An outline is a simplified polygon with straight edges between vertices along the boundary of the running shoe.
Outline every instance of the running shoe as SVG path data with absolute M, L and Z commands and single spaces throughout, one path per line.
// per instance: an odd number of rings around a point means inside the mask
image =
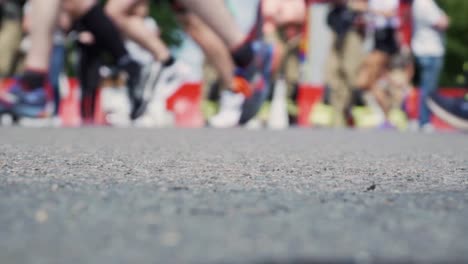
M 170 66 L 165 67 L 155 61 L 143 67 L 140 83 L 137 90 L 138 91 L 142 92 L 141 98 L 142 98 L 139 108 L 132 112 L 132 120 L 136 120 L 144 114 L 147 109 L 149 104 L 156 99 L 164 101 L 175 93 L 187 79 L 187 76 L 191 73 L 187 66 L 179 62 L 176 62 Z
M 434 94 L 429 97 L 427 101 L 428 106 L 434 115 L 456 128 L 462 130 L 468 130 L 468 95 L 462 98 L 449 98 L 443 97 L 434 93 Z
M 330 127 L 333 125 L 334 111 L 333 107 L 328 104 L 322 103 L 320 102 L 315 105 L 312 110 L 310 114 L 310 123 L 314 125 L 314 126 L 323 127 Z
M 133 121 L 144 114 L 148 103 L 147 98 L 145 98 L 145 86 L 148 81 L 150 72 L 147 67 L 151 68 L 154 65 L 150 64 L 146 65 L 143 70 L 141 65 L 132 59 L 128 57 L 124 57 L 119 61 L 117 65 L 117 69 L 126 73 L 127 75 L 127 84 L 129 97 L 131 104 L 131 110 L 130 117 Z
M 239 125 L 239 121 L 242 113 L 242 107 L 245 101 L 245 96 L 241 93 L 236 93 L 232 91 L 227 90 L 222 92 L 220 100 L 220 111 L 207 122 L 211 127 L 218 128 L 227 128 L 234 127 Z
M 144 115 L 154 95 L 155 90 L 161 76 L 163 67 L 160 63 L 154 61 L 148 64 L 143 67 L 139 88 L 141 93 L 142 102 L 139 108 L 132 110 L 131 117 L 132 120 L 135 120 Z
M 392 109 L 391 109 L 388 114 L 388 121 L 395 127 L 400 131 L 405 131 L 407 130 L 409 125 L 408 123 L 408 119 L 407 115 L 403 110 L 396 108 Z
M 162 68 L 161 75 L 157 83 L 156 88 L 156 92 L 154 96 L 158 97 L 159 100 L 166 100 L 177 92 L 181 86 L 191 78 L 192 73 L 190 67 L 181 61 L 175 61 L 172 65 L 168 66 Z
M 260 109 L 263 103 L 267 98 L 269 93 L 271 76 L 272 76 L 273 51 L 273 47 L 272 45 L 262 41 L 256 40 L 251 43 L 254 53 L 254 57 L 250 65 L 244 68 L 237 68 L 235 76 L 235 86 L 234 91 L 242 93 L 246 98 L 242 106 L 242 113 L 239 119 L 239 124 L 246 124 L 249 120 L 255 116 Z
M 233 90 L 223 90 L 220 95 L 219 102 L 219 111 L 208 119 L 208 125 L 215 128 L 226 128 L 238 126 L 240 123 L 241 116 L 243 111 L 243 108 L 246 98 L 252 96 L 253 92 L 248 81 L 244 78 L 239 76 L 235 76 L 233 80 Z
M 0 112 L 6 113 L 10 113 L 15 116 L 22 117 L 41 118 L 50 117 L 53 113 L 53 103 L 51 99 L 51 94 L 46 87 L 40 87 L 30 90 L 25 90 L 22 86 L 19 80 L 15 79 L 13 83 L 4 89 L 0 91 Z

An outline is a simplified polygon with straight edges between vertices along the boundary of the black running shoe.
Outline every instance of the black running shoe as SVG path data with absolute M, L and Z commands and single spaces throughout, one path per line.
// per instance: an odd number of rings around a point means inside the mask
M 145 99 L 145 84 L 148 77 L 146 71 L 143 70 L 141 65 L 132 59 L 128 57 L 124 57 L 117 63 L 117 68 L 127 74 L 127 81 L 128 93 L 131 104 L 131 108 L 130 119 L 135 120 L 146 112 L 147 103 Z
M 134 109 L 131 114 L 131 119 L 135 120 L 144 115 L 149 104 L 152 100 L 154 96 L 155 90 L 161 77 L 163 70 L 163 68 L 161 64 L 155 61 L 147 64 L 143 67 L 139 84 L 138 85 L 138 90 L 142 92 L 141 99 L 142 97 L 141 103 L 138 108 Z
M 462 130 L 468 130 L 468 94 L 463 98 L 449 98 L 443 97 L 434 93 L 434 94 L 430 96 L 427 102 L 428 106 L 434 115 L 456 128 Z

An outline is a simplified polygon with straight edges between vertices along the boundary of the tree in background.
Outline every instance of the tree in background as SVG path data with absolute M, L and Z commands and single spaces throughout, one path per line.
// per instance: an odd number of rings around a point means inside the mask
M 155 18 L 160 28 L 161 32 L 161 37 L 166 44 L 171 47 L 177 47 L 181 45 L 183 41 L 183 36 L 181 28 L 177 22 L 173 12 L 169 3 L 169 1 L 161 1 L 160 0 L 158 4 L 154 4 L 154 1 L 151 2 L 150 12 L 151 16 Z
M 161 31 L 161 37 L 166 44 L 171 47 L 177 47 L 181 45 L 183 40 L 183 35 L 180 27 L 176 20 L 176 19 L 169 3 L 169 1 L 158 1 L 158 4 L 153 3 L 156 1 L 150 1 L 150 15 L 156 20 Z M 101 0 L 101 4 L 105 4 L 107 0 Z
M 468 11 L 468 0 L 437 0 L 438 4 L 446 11 L 451 20 L 451 24 L 447 34 L 447 49 L 444 68 L 441 78 L 441 84 L 445 86 L 461 86 L 468 87 L 468 21 L 467 17 Z

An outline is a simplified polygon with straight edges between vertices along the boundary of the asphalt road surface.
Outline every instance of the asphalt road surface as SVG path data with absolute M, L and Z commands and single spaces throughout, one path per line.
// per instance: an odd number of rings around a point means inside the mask
M 452 134 L 432 135 L 297 129 L 283 132 L 234 130 L 192 130 L 82 129 L 40 129 L 0 128 L 0 263 L 45 263 L 301 263 L 327 261 L 331 263 L 430 262 L 468 262 L 468 135 Z

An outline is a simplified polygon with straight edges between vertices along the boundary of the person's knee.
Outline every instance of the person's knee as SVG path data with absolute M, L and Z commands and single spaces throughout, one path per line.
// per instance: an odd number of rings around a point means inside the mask
M 223 42 L 216 33 L 213 32 L 200 18 L 193 14 L 185 15 L 185 23 L 186 21 L 185 29 L 186 33 L 191 36 L 194 41 L 206 52 L 208 52 L 211 54 L 220 54 L 225 51 L 228 52 L 227 48 Z
M 367 65 L 365 65 L 358 70 L 358 73 L 355 82 L 355 86 L 360 89 L 365 90 L 369 90 L 371 86 L 372 82 L 372 76 L 371 72 L 369 68 L 371 66 Z

